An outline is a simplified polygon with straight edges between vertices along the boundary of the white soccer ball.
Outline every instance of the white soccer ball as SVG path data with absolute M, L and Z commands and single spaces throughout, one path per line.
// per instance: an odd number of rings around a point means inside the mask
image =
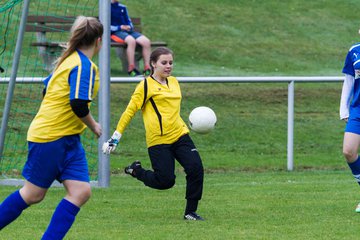
M 214 128 L 217 121 L 217 118 L 215 113 L 211 108 L 203 106 L 199 106 L 192 110 L 189 116 L 189 125 L 192 130 L 197 133 L 204 134 L 208 133 Z

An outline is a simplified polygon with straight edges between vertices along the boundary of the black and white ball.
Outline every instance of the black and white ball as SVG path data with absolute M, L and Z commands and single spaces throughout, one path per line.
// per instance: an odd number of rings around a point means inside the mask
M 189 116 L 189 123 L 190 129 L 197 133 L 204 134 L 208 133 L 213 130 L 217 121 L 217 118 L 215 113 L 211 108 L 204 106 L 200 106 L 192 110 Z

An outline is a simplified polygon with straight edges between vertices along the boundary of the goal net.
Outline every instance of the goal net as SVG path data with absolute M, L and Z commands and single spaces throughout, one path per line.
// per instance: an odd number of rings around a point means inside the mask
M 4 140 L 2 155 L 0 159 L 0 180 L 21 179 L 21 172 L 27 157 L 27 143 L 26 138 L 28 128 L 40 105 L 42 98 L 42 90 L 43 88 L 42 79 L 46 78 L 51 70 L 51 62 L 61 54 L 61 48 L 48 48 L 36 46 L 32 46 L 32 43 L 41 41 L 58 42 L 66 42 L 69 36 L 68 31 L 48 32 L 42 32 L 30 31 L 27 29 L 24 33 L 23 41 L 20 59 L 18 66 L 17 77 L 7 123 L 7 129 Z M 21 0 L 9 0 L 0 5 L 0 14 L 2 22 L 0 26 L 0 33 L 1 37 L 0 46 L 0 93 L 1 117 L 4 118 L 4 112 L 6 101 L 9 80 L 13 66 L 14 54 L 24 2 Z M 80 15 L 91 16 L 98 16 L 98 1 L 88 0 L 79 0 L 75 1 L 67 0 L 32 0 L 29 5 L 28 16 L 48 16 L 60 18 L 66 18 L 66 16 L 76 16 Z M 81 137 L 87 156 L 91 180 L 97 180 L 97 166 L 98 162 L 97 151 L 98 148 L 96 139 L 90 130 L 85 130 Z M 98 112 L 96 99 L 92 106 L 92 112 L 96 120 Z M 93 60 L 97 63 L 97 58 Z

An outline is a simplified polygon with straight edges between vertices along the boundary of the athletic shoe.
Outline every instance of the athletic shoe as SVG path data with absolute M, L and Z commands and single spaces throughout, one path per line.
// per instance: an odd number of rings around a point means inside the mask
M 360 213 L 360 202 L 356 207 L 355 211 L 356 213 Z
M 151 72 L 151 70 L 150 69 L 146 69 L 143 71 L 143 75 L 146 76 L 150 76 Z
M 184 216 L 184 220 L 192 220 L 198 221 L 202 221 L 206 220 L 204 219 L 195 212 L 191 212 L 185 215 Z
M 125 167 L 124 171 L 125 173 L 130 175 L 134 177 L 136 177 L 136 170 L 142 168 L 141 163 L 140 161 L 136 161 L 134 162 L 130 165 L 126 167 Z
M 134 69 L 128 72 L 128 75 L 132 77 L 140 76 L 141 75 L 139 71 L 138 70 L 134 68 Z

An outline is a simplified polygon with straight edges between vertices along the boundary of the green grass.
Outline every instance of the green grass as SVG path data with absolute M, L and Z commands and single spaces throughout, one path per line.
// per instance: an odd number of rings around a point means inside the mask
M 72 228 L 65 239 L 89 240 L 108 239 L 185 239 L 189 238 L 206 239 L 274 239 L 278 240 L 299 239 L 356 239 L 358 235 L 358 221 L 359 215 L 353 211 L 359 197 L 356 193 L 357 185 L 352 179 L 348 171 L 301 171 L 297 172 L 271 172 L 255 173 L 247 172 L 206 174 L 204 194 L 198 210 L 207 220 L 203 222 L 187 222 L 182 219 L 184 203 L 185 182 L 183 173 L 177 172 L 177 182 L 174 188 L 166 191 L 151 190 L 129 176 L 117 175 L 111 178 L 112 186 L 108 189 L 93 189 L 93 195 L 89 202 L 82 208 Z M 45 229 L 58 202 L 64 194 L 64 189 L 52 188 L 43 202 L 24 211 L 20 218 L 1 231 L 1 239 L 39 239 Z M 16 188 L 3 186 L 0 190 L 0 199 L 4 197 Z
M 352 44 L 358 41 L 358 27 L 354 22 L 351 11 L 357 7 L 357 1 L 353 0 L 345 1 L 336 0 L 330 1 L 319 0 L 311 1 L 290 0 L 286 1 L 232 0 L 217 1 L 205 0 L 196 0 L 171 1 L 159 0 L 150 2 L 146 0 L 130 1 L 121 1 L 128 6 L 130 16 L 142 17 L 143 33 L 154 41 L 166 41 L 175 54 L 175 64 L 174 75 L 179 76 L 219 76 L 308 75 L 340 75 L 346 52 Z M 69 15 L 69 11 L 74 15 L 97 15 L 98 1 L 81 0 L 74 3 L 63 0 L 52 2 L 45 0 L 35 0 L 31 1 L 29 14 L 38 14 Z M 41 62 L 35 47 L 29 47 L 30 42 L 35 41 L 35 34 L 25 33 L 21 71 L 30 70 L 34 76 L 42 76 L 46 74 L 40 67 Z M 8 43 L 7 50 L 0 61 L 1 65 L 10 73 L 13 46 L 10 42 L 15 42 L 21 9 L 19 4 L 14 10 L 12 17 L 12 26 L 8 31 Z M 112 49 L 111 64 L 112 76 L 123 76 L 120 64 Z M 49 34 L 49 39 L 56 41 L 65 41 L 68 34 Z M 5 32 L 3 25 L 0 32 Z M 31 59 L 26 58 L 30 55 Z
M 150 167 L 145 142 L 141 115 L 137 114 L 125 133 L 117 150 L 111 157 L 111 186 L 107 189 L 93 189 L 93 196 L 81 211 L 66 239 L 181 239 L 185 238 L 212 239 L 358 239 L 358 216 L 353 212 L 359 198 L 357 185 L 354 181 L 341 153 L 344 123 L 338 120 L 339 101 L 341 90 L 341 83 L 295 83 L 294 172 L 286 172 L 287 116 L 287 85 L 283 83 L 256 83 L 216 84 L 182 83 L 183 102 L 181 115 L 185 120 L 194 107 L 206 105 L 214 109 L 218 117 L 218 123 L 213 132 L 207 135 L 190 133 L 202 157 L 206 173 L 203 199 L 198 210 L 208 221 L 198 223 L 185 222 L 181 219 L 185 202 L 184 198 L 185 182 L 181 167 L 177 165 L 177 184 L 173 189 L 163 192 L 147 188 L 133 179 L 122 174 L 123 167 L 139 158 L 145 167 Z M 154 41 L 166 41 L 175 53 L 174 76 L 217 76 L 340 75 L 346 53 L 349 47 L 358 40 L 358 25 L 354 24 L 353 11 L 359 6 L 357 1 L 324 0 L 304 1 L 291 0 L 287 1 L 231 0 L 215 1 L 205 0 L 189 1 L 161 0 L 153 1 L 123 1 L 128 7 L 131 16 L 142 18 L 144 34 Z M 16 86 L 17 101 L 13 103 L 13 109 L 18 108 L 19 112 L 12 112 L 9 128 L 7 157 L 16 163 L 8 168 L 17 175 L 26 158 L 26 151 L 20 152 L 20 145 L 26 147 L 25 137 L 28 126 L 36 109 L 35 102 L 40 100 L 41 86 L 20 84 Z M 38 239 L 46 228 L 55 207 L 64 194 L 64 189 L 52 188 L 43 202 L 26 210 L 17 221 L 1 231 L 1 239 Z M 30 14 L 42 14 L 50 12 L 57 15 L 73 13 L 97 16 L 97 1 L 60 1 L 35 0 L 31 2 Z M 18 76 L 45 77 L 47 73 L 42 70 L 36 47 L 29 47 L 29 43 L 35 40 L 35 35 L 26 33 Z M 111 132 L 114 128 L 134 89 L 135 84 L 111 84 Z M 12 57 L 19 21 L 20 7 L 14 10 L 12 25 L 8 32 L 8 44 L 4 55 L 0 56 L 0 65 L 6 69 L 5 76 L 10 75 Z M 111 51 L 111 76 L 123 76 L 119 61 Z M 0 199 L 4 199 L 16 187 L 1 186 Z M 93 165 L 97 155 L 88 151 Z M 65 34 L 57 34 L 54 38 L 67 39 Z M 5 97 L 6 85 L 0 85 L 1 91 Z M 92 137 L 85 144 L 97 144 Z M 31 102 L 24 93 L 31 93 Z M 97 105 L 92 111 L 97 116 Z

